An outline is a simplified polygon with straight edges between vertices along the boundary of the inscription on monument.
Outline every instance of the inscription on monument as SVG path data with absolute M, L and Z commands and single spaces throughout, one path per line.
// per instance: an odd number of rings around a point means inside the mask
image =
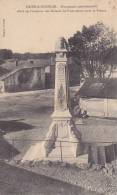
M 59 105 L 62 110 L 66 109 L 65 96 L 63 85 L 61 85 L 58 91 L 58 99 Z

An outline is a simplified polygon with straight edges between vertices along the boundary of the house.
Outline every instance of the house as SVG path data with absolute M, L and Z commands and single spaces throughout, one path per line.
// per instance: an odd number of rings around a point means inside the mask
M 114 78 L 98 79 L 94 78 L 94 79 L 89 78 L 85 80 L 84 84 L 83 84 L 77 94 L 78 95 L 80 96 L 80 105 L 82 110 L 86 110 L 88 114 L 88 115 L 92 116 L 111 117 L 117 117 L 117 79 L 116 77 Z
M 23 66 L 18 67 L 6 74 L 1 77 L 0 78 L 0 91 L 1 93 L 6 92 L 11 92 L 24 91 L 40 89 L 44 89 L 45 87 L 45 68 L 42 66 L 32 66 L 25 65 L 25 66 L 21 67 Z
M 41 56 L 41 58 L 35 59 L 21 59 L 23 60 L 12 59 L 6 60 L 1 66 L 7 73 L 0 76 L 0 91 L 1 93 L 5 92 L 9 92 L 24 91 L 30 90 L 45 89 L 54 88 L 55 80 L 55 53 L 51 53 L 51 54 L 46 56 L 46 57 Z M 73 86 L 79 84 L 79 81 L 80 75 L 78 70 L 77 67 L 73 68 L 71 67 L 73 66 L 71 57 L 68 61 L 70 76 L 69 78 L 70 82 L 70 86 Z

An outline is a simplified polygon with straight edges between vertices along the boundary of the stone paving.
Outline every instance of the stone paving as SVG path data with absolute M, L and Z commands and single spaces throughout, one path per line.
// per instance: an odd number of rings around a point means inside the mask
M 48 176 L 51 178 L 52 178 L 67 182 L 68 183 L 79 186 L 91 191 L 94 191 L 101 194 L 110 195 L 117 195 L 117 178 L 115 174 L 106 174 L 108 173 L 104 170 L 106 169 L 101 170 L 97 170 L 89 169 L 88 168 L 84 166 L 84 168 L 80 168 L 75 165 L 70 165 L 66 163 L 55 162 L 53 163 L 49 161 L 42 161 L 40 162 L 30 162 L 30 165 L 29 162 L 28 162 L 24 164 L 20 164 L 20 163 L 16 165 L 28 170 L 44 175 Z
M 4 162 L 1 162 L 0 160 L 0 195 L 101 195 L 97 193 L 89 191 L 77 186 L 61 181 L 47 177 L 43 175 L 38 174 L 19 167 L 12 166 Z

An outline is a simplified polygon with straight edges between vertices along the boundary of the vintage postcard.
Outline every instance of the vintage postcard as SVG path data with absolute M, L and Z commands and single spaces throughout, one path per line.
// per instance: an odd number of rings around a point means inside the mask
M 117 195 L 117 0 L 19 0 L 0 0 L 0 195 L 87 195 Z

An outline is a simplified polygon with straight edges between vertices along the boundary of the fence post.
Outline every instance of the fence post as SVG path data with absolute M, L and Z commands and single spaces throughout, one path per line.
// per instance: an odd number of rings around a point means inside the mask
M 116 165 L 116 160 L 115 149 L 114 144 L 112 144 L 113 146 L 113 151 L 114 157 L 115 167 Z
M 61 158 L 61 162 L 63 162 L 63 158 L 62 151 L 62 144 L 60 140 L 60 152 Z
M 12 152 L 11 157 L 13 161 L 14 151 L 14 137 L 12 140 Z

